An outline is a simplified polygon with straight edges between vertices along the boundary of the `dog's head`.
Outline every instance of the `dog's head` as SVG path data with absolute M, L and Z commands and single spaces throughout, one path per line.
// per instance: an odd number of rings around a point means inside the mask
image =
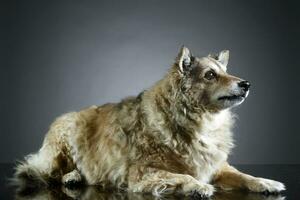
M 236 106 L 242 103 L 249 94 L 250 83 L 240 78 L 230 75 L 226 72 L 229 58 L 229 51 L 225 50 L 216 55 L 210 55 L 200 58 L 192 56 L 192 55 L 188 48 L 182 47 L 178 55 L 175 66 L 180 74 L 181 80 L 181 90 L 188 99 L 192 106 L 202 106 L 207 109 L 216 111 Z

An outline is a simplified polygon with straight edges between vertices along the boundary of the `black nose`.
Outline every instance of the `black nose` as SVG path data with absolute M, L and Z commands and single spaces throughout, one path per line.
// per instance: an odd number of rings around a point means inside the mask
M 242 88 L 244 91 L 248 91 L 250 87 L 250 83 L 247 81 L 242 81 L 238 83 L 238 86 Z

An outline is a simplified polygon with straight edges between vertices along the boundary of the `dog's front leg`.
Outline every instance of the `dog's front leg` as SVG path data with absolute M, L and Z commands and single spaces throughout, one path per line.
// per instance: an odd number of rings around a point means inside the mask
M 281 183 L 273 180 L 262 178 L 255 177 L 247 174 L 245 174 L 239 171 L 227 163 L 226 162 L 214 176 L 213 181 L 215 185 L 223 189 L 246 189 L 253 192 L 258 192 L 277 193 L 281 191 L 285 190 L 285 185 Z
M 167 194 L 172 194 L 177 193 L 182 194 L 186 196 L 203 197 L 208 197 L 212 195 L 214 191 L 214 187 L 212 185 L 200 182 L 191 176 L 190 175 L 173 173 L 163 170 L 152 168 L 141 168 L 137 169 L 130 170 L 129 179 L 129 183 L 128 187 L 129 191 L 136 192 L 147 193 L 151 193 L 156 196 Z

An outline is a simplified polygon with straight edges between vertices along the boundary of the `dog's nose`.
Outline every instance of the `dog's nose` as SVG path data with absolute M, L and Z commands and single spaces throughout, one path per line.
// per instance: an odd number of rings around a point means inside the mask
M 245 92 L 249 90 L 250 86 L 250 83 L 247 81 L 242 81 L 238 83 L 238 86 L 242 88 Z

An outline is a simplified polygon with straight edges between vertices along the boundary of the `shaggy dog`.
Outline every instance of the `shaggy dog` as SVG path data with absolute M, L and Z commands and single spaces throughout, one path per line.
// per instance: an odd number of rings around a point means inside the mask
M 67 186 L 78 183 L 84 183 L 88 185 L 100 185 L 105 188 L 112 188 L 124 189 L 131 192 L 150 193 L 157 195 L 175 193 L 208 197 L 212 195 L 216 187 L 223 189 L 244 189 L 254 192 L 279 192 L 285 189 L 282 183 L 267 179 L 254 177 L 243 173 L 228 164 L 227 159 L 233 145 L 232 132 L 233 116 L 230 111 L 231 108 L 242 103 L 248 95 L 250 84 L 246 81 L 226 73 L 229 56 L 229 51 L 223 51 L 218 54 L 199 58 L 193 56 L 186 47 L 182 47 L 174 64 L 164 78 L 158 82 L 154 86 L 135 97 L 126 98 L 119 103 L 110 103 L 100 106 L 93 106 L 78 112 L 67 113 L 56 119 L 50 128 L 39 151 L 26 157 L 24 162 L 20 163 L 16 168 L 15 178 L 21 186 L 34 183 L 47 186 L 53 183 L 61 183 Z

